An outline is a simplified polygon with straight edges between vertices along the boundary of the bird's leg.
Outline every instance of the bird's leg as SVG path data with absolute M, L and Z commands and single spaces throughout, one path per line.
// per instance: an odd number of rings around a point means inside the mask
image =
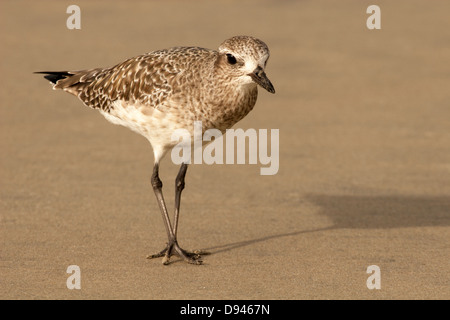
M 159 177 L 159 165 L 157 162 L 154 166 L 153 173 L 151 179 L 152 186 L 155 193 L 160 210 L 162 214 L 164 223 L 169 240 L 174 238 L 174 234 L 171 226 L 170 221 L 165 203 L 162 191 L 162 186 L 163 186 L 162 182 Z
M 181 193 L 183 190 L 185 186 L 185 177 L 187 170 L 188 165 L 184 163 L 182 163 L 182 164 L 179 171 L 175 181 L 175 204 L 174 223 L 174 227 L 173 231 L 176 238 L 178 223 L 180 206 L 181 198 Z
M 181 199 L 181 194 L 185 186 L 185 177 L 187 170 L 188 165 L 186 163 L 182 163 L 182 164 L 176 178 L 175 183 L 175 206 L 174 219 L 173 232 L 176 239 L 177 235 L 180 207 Z M 206 255 L 210 253 L 200 250 L 196 250 L 192 252 L 189 252 L 185 250 L 181 249 L 186 256 L 192 257 L 197 260 L 202 255 Z
M 176 253 L 178 255 L 183 259 L 189 263 L 196 264 L 201 264 L 202 262 L 198 259 L 200 255 L 193 253 L 192 254 L 180 248 L 177 242 L 176 238 L 176 234 L 172 228 L 162 192 L 162 182 L 159 178 L 159 164 L 155 163 L 151 180 L 152 186 L 155 193 L 160 210 L 162 214 L 164 223 L 168 237 L 168 243 L 166 248 L 160 252 L 156 254 L 150 255 L 146 258 L 153 258 L 160 257 L 164 256 L 163 260 L 163 264 L 168 265 L 171 256 Z M 187 167 L 184 170 L 183 181 Z M 178 220 L 178 212 L 176 216 Z M 179 208 L 179 202 L 178 205 Z

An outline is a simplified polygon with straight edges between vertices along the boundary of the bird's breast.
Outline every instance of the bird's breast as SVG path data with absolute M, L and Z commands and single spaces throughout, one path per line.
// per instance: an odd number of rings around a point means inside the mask
M 215 128 L 224 131 L 231 127 L 246 116 L 253 108 L 257 99 L 257 87 L 254 86 L 250 88 L 244 88 L 236 90 L 232 90 L 225 92 L 219 92 L 215 96 L 214 94 L 212 99 L 205 99 L 206 103 L 199 104 L 196 114 L 198 120 L 202 120 L 205 129 Z

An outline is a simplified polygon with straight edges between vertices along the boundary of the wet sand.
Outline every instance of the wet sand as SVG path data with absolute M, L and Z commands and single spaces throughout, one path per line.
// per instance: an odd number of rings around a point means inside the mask
M 368 2 L 356 1 L 327 1 L 161 2 L 130 2 L 76 1 L 81 9 L 81 30 L 66 29 L 67 3 L 56 1 L 13 1 L 0 3 L 2 84 L 0 88 L 1 158 L 0 168 L 1 194 L 0 299 L 450 299 L 450 250 L 450 53 L 449 2 L 417 1 L 376 1 L 381 9 L 381 30 L 367 30 L 366 23 Z M 275 176 L 260 176 L 260 165 L 190 165 L 182 201 L 179 235 L 180 246 L 211 251 L 201 267 L 178 262 L 164 267 L 159 259 L 147 261 L 146 256 L 162 249 L 167 238 L 150 183 L 153 154 L 149 142 L 127 129 L 112 125 L 68 93 L 52 91 L 50 85 L 32 71 L 47 70 L 75 70 L 112 65 L 134 55 L 173 46 L 188 45 L 216 48 L 224 39 L 237 34 L 255 35 L 265 41 L 272 51 L 266 71 L 277 91 L 275 96 L 261 90 L 256 108 L 234 128 L 280 129 L 280 170 Z M 173 208 L 173 183 L 178 169 L 167 156 L 160 169 L 168 208 Z M 66 285 L 68 265 L 78 265 L 81 270 L 81 290 L 69 290 Z M 380 266 L 381 290 L 369 290 L 366 285 L 369 265 Z

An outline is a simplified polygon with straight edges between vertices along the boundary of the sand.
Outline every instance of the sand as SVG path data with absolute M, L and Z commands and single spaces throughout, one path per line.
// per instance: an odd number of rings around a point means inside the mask
M 0 205 L 1 214 L 0 297 L 6 299 L 450 299 L 450 31 L 448 19 L 449 1 L 376 1 L 381 9 L 381 30 L 369 30 L 366 25 L 368 1 L 348 1 L 188 1 L 138 1 L 132 2 L 76 1 L 81 9 L 81 30 L 68 30 L 66 24 L 68 3 L 59 1 L 2 1 L 0 5 L 1 66 Z M 74 70 L 113 65 L 128 57 L 181 44 L 215 48 L 226 38 L 240 34 L 253 35 L 266 41 L 272 53 L 266 71 L 277 91 L 275 96 L 261 90 L 256 108 L 234 128 L 279 129 L 279 172 L 272 176 L 260 176 L 260 165 L 190 165 L 182 201 L 179 237 L 181 247 L 210 250 L 201 267 L 177 261 L 164 267 L 159 259 L 147 261 L 146 256 L 162 249 L 167 238 L 150 183 L 153 155 L 149 142 L 127 129 L 109 124 L 99 113 L 83 106 L 74 96 L 52 89 L 46 81 L 31 72 L 43 70 Z M 178 168 L 166 157 L 160 168 L 168 207 L 173 208 L 173 184 Z M 81 269 L 81 289 L 68 290 L 66 269 L 75 264 Z M 380 268 L 381 289 L 367 289 L 367 268 L 373 264 Z

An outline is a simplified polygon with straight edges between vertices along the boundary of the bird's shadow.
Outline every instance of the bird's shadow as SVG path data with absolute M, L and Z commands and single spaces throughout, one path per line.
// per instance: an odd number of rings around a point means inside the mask
M 316 194 L 306 196 L 306 200 L 319 207 L 319 214 L 324 215 L 329 218 L 332 222 L 331 226 L 309 230 L 303 229 L 299 225 L 297 230 L 289 232 L 262 236 L 258 238 L 230 243 L 204 248 L 211 254 L 215 254 L 228 251 L 262 242 L 285 237 L 299 236 L 306 233 L 321 232 L 329 230 L 342 229 L 381 229 L 438 226 L 450 226 L 450 196 L 362 196 L 340 195 L 323 195 Z M 297 210 L 301 211 L 301 207 Z

